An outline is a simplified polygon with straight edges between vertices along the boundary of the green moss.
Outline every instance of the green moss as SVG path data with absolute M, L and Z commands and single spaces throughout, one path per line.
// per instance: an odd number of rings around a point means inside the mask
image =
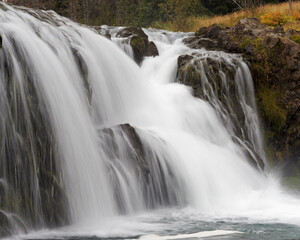
M 295 190 L 300 191 L 300 175 L 296 175 L 298 176 L 289 177 L 285 177 L 283 180 L 283 185 L 288 188 L 291 189 Z
M 261 49 L 262 47 L 262 39 L 260 38 L 256 38 L 258 39 L 255 39 L 252 41 L 254 45 L 257 49 Z
M 223 30 L 227 29 L 227 26 L 223 24 L 214 24 L 214 25 L 219 27 Z
M 239 46 L 242 48 L 246 48 L 251 42 L 251 40 L 249 39 L 245 39 L 242 43 L 241 42 Z
M 300 35 L 295 34 L 293 35 L 292 35 L 290 39 L 298 44 L 300 44 Z
M 278 131 L 281 129 L 284 124 L 286 120 L 287 114 L 287 110 L 280 106 L 277 99 L 281 94 L 279 90 L 272 89 L 262 85 L 258 90 L 258 94 L 260 106 L 262 113 L 265 118 L 269 123 L 273 130 Z M 272 136 L 267 136 L 270 137 Z
M 240 44 L 240 47 L 243 48 L 244 48 L 250 45 L 251 44 L 255 46 L 257 50 L 261 50 L 262 43 L 262 39 L 260 38 L 255 39 L 251 39 L 247 38 L 248 39 L 244 39 Z
M 134 37 L 136 36 L 132 37 L 131 42 L 130 40 L 130 45 L 134 48 L 141 50 L 145 49 L 146 46 L 145 45 L 144 39 L 140 37 Z
M 268 161 L 270 165 L 270 166 L 274 166 L 275 164 L 275 152 L 272 146 L 269 142 L 268 140 L 271 139 L 268 136 L 268 132 L 270 131 L 267 131 L 263 134 L 265 134 L 264 137 L 263 147 L 265 151 L 266 157 L 266 158 Z

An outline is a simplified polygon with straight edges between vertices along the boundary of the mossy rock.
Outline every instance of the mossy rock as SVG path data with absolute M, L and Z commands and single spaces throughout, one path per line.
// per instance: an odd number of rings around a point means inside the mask
M 133 36 L 130 41 L 130 44 L 133 50 L 136 62 L 140 63 L 142 61 L 144 54 L 144 53 L 146 50 L 146 44 L 145 40 L 141 37 L 135 36 Z
M 10 223 L 8 217 L 4 211 L 0 210 L 0 238 L 7 237 L 7 236 L 11 236 L 12 234 L 12 232 L 10 228 Z
M 299 168 L 300 159 L 298 158 L 299 154 L 300 130 L 296 127 L 300 125 L 300 49 L 299 45 L 300 41 L 300 32 L 292 29 L 288 29 L 284 32 L 281 28 L 272 29 L 261 23 L 259 19 L 253 18 L 241 19 L 238 24 L 228 29 L 223 30 L 220 26 L 213 25 L 209 27 L 201 28 L 195 33 L 196 37 L 187 39 L 183 42 L 190 47 L 196 49 L 202 48 L 203 44 L 199 39 L 206 38 L 205 41 L 217 41 L 217 47 L 212 45 L 213 49 L 208 50 L 220 50 L 231 53 L 239 53 L 243 55 L 244 59 L 250 63 L 252 75 L 256 92 L 256 96 L 263 123 L 266 138 L 265 143 L 267 154 L 274 163 L 274 165 L 291 165 L 293 169 Z M 290 171 L 286 174 L 295 174 L 294 170 Z
M 130 44 L 132 47 L 133 48 L 138 50 L 142 52 L 145 50 L 146 46 L 144 39 L 140 37 L 134 36 L 131 39 Z
M 300 44 L 300 35 L 296 34 L 292 35 L 290 39 L 295 42 L 295 43 Z
M 258 90 L 259 105 L 260 107 L 261 113 L 265 119 L 269 122 L 272 128 L 275 132 L 279 132 L 280 130 L 283 126 L 286 120 L 287 116 L 287 110 L 280 105 L 278 101 L 278 100 L 282 94 L 280 90 L 271 88 L 265 86 L 261 86 Z
M 159 55 L 158 50 L 154 42 L 149 42 L 148 36 L 147 36 L 141 28 L 133 27 L 129 27 L 121 30 L 121 31 L 117 33 L 116 37 L 129 38 L 130 40 L 130 44 L 132 48 L 134 55 L 134 60 L 139 64 L 140 64 L 145 56 L 155 56 Z
M 284 177 L 283 179 L 283 182 L 282 183 L 284 187 L 288 189 L 293 191 L 300 192 L 300 175 L 296 176 L 288 177 Z

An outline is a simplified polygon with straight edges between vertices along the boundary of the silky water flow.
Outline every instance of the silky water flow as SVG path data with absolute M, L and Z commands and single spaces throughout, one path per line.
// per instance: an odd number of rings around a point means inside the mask
M 181 42 L 192 33 L 174 33 L 160 30 L 144 29 L 149 38 L 158 48 L 159 56 L 145 58 L 140 67 L 135 63 L 128 39 L 118 39 L 115 34 L 122 28 L 103 26 L 112 36 L 112 41 L 101 36 L 94 30 L 59 16 L 55 13 L 10 6 L 0 2 L 0 34 L 2 41 L 0 52 L 0 148 L 0 221 L 9 234 L 21 236 L 29 230 L 31 238 L 50 238 L 54 236 L 87 235 L 93 234 L 101 237 L 122 236 L 138 237 L 145 234 L 176 235 L 178 239 L 200 237 L 229 234 L 244 230 L 231 225 L 238 222 L 242 226 L 255 223 L 290 224 L 295 227 L 293 234 L 300 234 L 300 199 L 283 192 L 278 176 L 270 169 L 265 156 L 251 73 L 241 56 L 217 51 L 192 50 Z M 198 74 L 201 89 L 196 98 L 188 84 L 188 76 L 178 76 L 177 58 L 185 54 L 192 54 L 194 71 Z M 156 239 L 170 239 L 162 236 L 147 236 Z M 222 228 L 227 231 L 203 232 Z M 58 228 L 58 230 L 44 230 L 48 228 Z

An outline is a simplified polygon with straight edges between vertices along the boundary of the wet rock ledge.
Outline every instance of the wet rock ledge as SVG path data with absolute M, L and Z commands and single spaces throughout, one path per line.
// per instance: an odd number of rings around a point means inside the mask
M 291 167 L 285 169 L 285 174 L 288 176 L 300 175 L 300 61 L 300 47 L 296 39 L 299 38 L 300 33 L 291 29 L 285 30 L 281 27 L 277 27 L 272 29 L 261 23 L 259 19 L 253 18 L 247 18 L 241 20 L 237 25 L 230 28 L 223 25 L 214 25 L 202 28 L 197 31 L 194 36 L 184 40 L 185 44 L 192 48 L 196 49 L 219 50 L 231 53 L 241 53 L 246 61 L 250 62 L 256 92 L 256 96 L 260 113 L 264 126 L 266 142 L 266 149 L 270 159 L 274 159 L 276 164 L 283 164 Z M 183 61 L 188 61 L 187 57 L 181 57 L 179 63 L 179 69 L 182 69 Z M 179 72 L 179 76 L 183 74 Z

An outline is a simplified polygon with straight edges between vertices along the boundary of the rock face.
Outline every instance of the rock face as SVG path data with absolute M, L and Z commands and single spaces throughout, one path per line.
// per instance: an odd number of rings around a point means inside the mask
M 122 187 L 125 181 L 129 188 L 132 188 L 132 194 L 138 194 L 143 200 L 143 204 L 149 208 L 154 208 L 164 206 L 169 206 L 178 205 L 181 201 L 178 197 L 177 192 L 181 189 L 179 183 L 178 176 L 174 173 L 172 168 L 168 164 L 165 158 L 161 156 L 151 146 L 146 143 L 141 141 L 141 138 L 135 128 L 127 124 L 122 124 L 111 128 L 99 129 L 99 135 L 102 140 L 101 149 L 103 149 L 109 160 L 107 163 L 107 169 L 114 195 L 120 214 L 125 214 L 128 210 L 126 203 L 128 196 L 123 194 Z M 164 144 L 163 141 L 159 141 L 160 146 Z
M 17 215 L 5 213 L 4 211 L 0 210 L 0 238 L 3 238 L 9 236 L 15 235 L 17 234 L 28 233 L 28 231 L 25 225 L 22 221 Z
M 200 29 L 196 32 L 195 37 L 187 38 L 184 42 L 189 46 L 196 49 L 205 48 L 208 50 L 221 50 L 231 53 L 242 53 L 244 58 L 250 63 L 256 91 L 257 95 L 257 99 L 266 134 L 266 145 L 271 158 L 275 159 L 277 163 L 288 162 L 291 167 L 285 171 L 287 175 L 297 175 L 300 168 L 300 46 L 293 39 L 300 36 L 299 32 L 290 29 L 285 32 L 282 28 L 278 27 L 274 29 L 269 28 L 263 24 L 257 18 L 248 18 L 240 21 L 236 26 L 229 28 L 218 25 Z
M 3 134 L 1 141 L 2 147 L 0 151 L 0 166 L 1 172 L 0 177 L 0 231 L 3 235 L 22 231 L 27 228 L 20 227 L 23 220 L 30 228 L 44 224 L 50 227 L 54 227 L 61 226 L 68 223 L 68 202 L 64 192 L 61 176 L 62 176 L 59 158 L 57 155 L 57 144 L 54 139 L 48 114 L 40 99 L 36 88 L 34 84 L 33 77 L 30 73 L 30 67 L 17 43 L 12 40 L 17 60 L 23 63 L 24 73 L 24 88 L 15 91 L 17 78 L 15 74 L 14 67 L 11 63 L 12 56 L 8 53 L 5 47 L 1 50 L 0 61 L 0 71 L 5 77 L 5 91 L 0 105 L 1 113 L 1 125 L 0 130 Z M 2 225 L 1 221 L 5 221 L 7 223 Z
M 148 37 L 141 28 L 133 27 L 123 28 L 120 32 L 117 33 L 116 37 L 129 38 L 130 40 L 130 44 L 133 50 L 134 54 L 135 60 L 138 64 L 142 62 L 144 56 L 155 56 L 159 55 L 157 48 L 153 41 L 149 42 Z
M 122 124 L 114 128 L 110 128 L 104 129 L 99 132 L 100 135 L 104 136 L 105 141 L 102 147 L 105 151 L 109 158 L 113 160 L 121 158 L 120 153 L 120 146 L 116 142 L 118 137 L 122 138 L 123 140 L 127 139 L 127 141 L 122 141 L 127 144 L 125 144 L 124 149 L 127 149 L 128 157 L 122 161 L 128 161 L 132 162 L 132 166 L 135 168 L 136 174 L 140 176 L 145 182 L 149 182 L 149 167 L 148 163 L 145 158 L 143 147 L 141 141 L 134 128 L 128 124 Z
M 177 79 L 179 82 L 192 87 L 195 96 L 209 102 L 214 108 L 222 120 L 236 144 L 240 145 L 244 152 L 248 157 L 249 162 L 255 167 L 261 170 L 264 170 L 264 163 L 261 156 L 255 153 L 260 150 L 255 146 L 250 143 L 254 142 L 245 127 L 250 125 L 251 117 L 244 109 L 245 104 L 254 108 L 255 108 L 253 97 L 249 97 L 241 98 L 248 89 L 247 81 L 243 82 L 244 79 L 235 80 L 239 77 L 239 73 L 246 74 L 238 63 L 239 59 L 231 59 L 231 62 L 216 53 L 206 54 L 196 53 L 192 55 L 183 55 L 178 58 L 178 74 Z

